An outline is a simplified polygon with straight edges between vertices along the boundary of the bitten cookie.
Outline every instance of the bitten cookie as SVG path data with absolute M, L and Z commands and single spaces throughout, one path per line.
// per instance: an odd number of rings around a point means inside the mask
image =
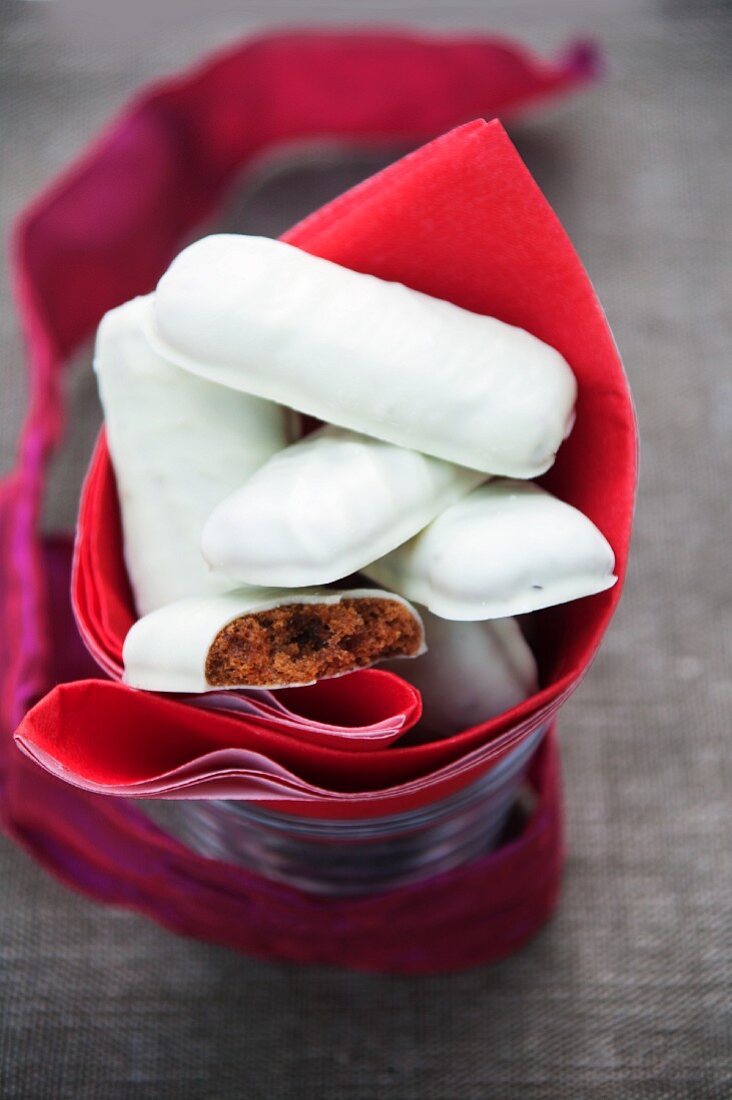
M 182 600 L 160 609 L 135 622 L 123 644 L 124 681 L 134 687 L 152 691 L 194 693 L 243 687 L 278 688 L 310 684 L 322 679 L 340 676 L 388 658 L 417 656 L 425 650 L 423 622 L 417 612 L 402 598 L 377 589 L 288 591 L 259 589 L 244 589 L 226 594 Z

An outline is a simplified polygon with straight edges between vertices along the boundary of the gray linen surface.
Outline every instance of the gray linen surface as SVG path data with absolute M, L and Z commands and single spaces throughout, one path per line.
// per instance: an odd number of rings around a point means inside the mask
M 317 1098 L 433 1100 L 732 1096 L 731 983 L 732 959 L 730 747 L 732 606 L 730 504 L 732 385 L 730 370 L 732 7 L 726 3 L 616 0 L 380 2 L 361 7 L 343 0 L 178 3 L 164 10 L 156 0 L 116 5 L 66 0 L 50 4 L 1 1 L 2 224 L 73 155 L 140 82 L 191 60 L 209 47 L 266 24 L 378 21 L 444 28 L 494 29 L 515 35 L 547 54 L 578 30 L 599 35 L 610 53 L 612 69 L 604 86 L 534 115 L 512 129 L 516 142 L 582 254 L 612 323 L 636 396 L 643 444 L 641 493 L 626 597 L 594 668 L 562 717 L 570 853 L 560 911 L 550 926 L 519 956 L 491 969 L 440 979 L 406 980 L 262 963 L 170 935 L 134 914 L 101 908 L 59 886 L 3 838 L 0 844 L 0 1095 L 4 1098 Z M 357 157 L 351 165 L 273 173 L 223 217 L 229 226 L 272 234 L 376 166 Z M 49 492 L 47 524 L 69 525 L 98 415 L 87 357 L 69 375 L 73 422 Z M 0 469 L 9 468 L 24 404 L 23 354 L 12 307 L 6 294 L 1 307 Z

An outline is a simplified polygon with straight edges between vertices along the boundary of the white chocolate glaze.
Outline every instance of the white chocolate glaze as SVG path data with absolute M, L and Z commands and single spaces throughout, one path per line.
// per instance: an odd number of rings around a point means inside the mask
M 195 376 L 162 359 L 150 346 L 143 332 L 151 300 L 140 297 L 108 313 L 101 322 L 97 336 L 94 364 L 105 417 L 108 446 L 116 477 L 124 534 L 124 555 L 138 611 L 141 615 L 182 597 L 223 590 L 232 587 L 212 574 L 200 552 L 202 526 L 213 508 L 274 453 L 288 444 L 287 413 L 277 405 L 225 388 Z
M 557 351 L 523 330 L 394 283 L 352 271 L 279 241 L 256 237 L 219 235 L 202 239 L 183 251 L 160 281 L 155 296 L 152 339 L 163 355 L 201 377 L 280 403 L 338 425 L 484 472 L 530 478 L 547 470 L 572 425 L 577 383 L 567 363 Z
M 478 488 L 446 510 L 414 538 L 363 571 L 376 582 L 422 604 L 439 617 L 457 620 L 482 620 L 517 615 L 601 592 L 615 584 L 613 550 L 600 532 L 584 514 L 531 483 L 498 479 Z
M 330 583 L 350 575 L 412 537 L 444 509 L 484 480 L 483 474 L 333 426 L 327 426 L 275 455 L 248 479 L 242 487 L 216 507 L 205 525 L 201 544 L 204 557 L 216 571 L 244 584 L 295 587 Z
M 447 737 L 484 722 L 510 709 L 526 699 L 537 690 L 537 668 L 535 659 L 515 619 L 509 617 L 492 621 L 455 623 L 422 611 L 428 652 L 412 661 L 396 663 L 388 662 L 383 667 L 389 668 L 418 688 L 422 696 L 423 712 L 419 727 L 420 736 L 431 741 Z
M 407 608 L 423 632 L 421 618 L 406 600 L 392 593 L 373 589 L 358 589 L 338 591 L 331 589 L 290 590 L 261 588 L 240 590 L 206 597 L 184 599 L 158 609 L 138 620 L 128 632 L 123 649 L 124 674 L 123 681 L 133 687 L 150 691 L 188 693 L 228 690 L 221 686 L 214 687 L 206 681 L 205 670 L 208 651 L 219 632 L 232 621 L 246 615 L 295 604 L 335 604 L 346 598 L 379 598 L 398 602 Z M 293 685 L 281 683 L 240 684 L 235 687 L 281 688 Z

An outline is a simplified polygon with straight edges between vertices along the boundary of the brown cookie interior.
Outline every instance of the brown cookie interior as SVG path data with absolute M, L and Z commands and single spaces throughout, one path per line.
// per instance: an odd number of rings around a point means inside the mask
M 217 634 L 207 654 L 205 679 L 213 686 L 267 686 L 304 684 L 363 668 L 379 660 L 400 656 L 412 656 L 419 652 L 422 640 L 421 625 L 408 608 L 398 601 L 375 597 L 351 597 L 336 603 L 291 604 L 241 616 L 230 623 Z

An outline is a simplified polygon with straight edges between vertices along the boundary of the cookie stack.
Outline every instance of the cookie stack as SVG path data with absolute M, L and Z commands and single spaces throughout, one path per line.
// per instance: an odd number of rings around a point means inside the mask
M 547 472 L 574 423 L 577 386 L 570 366 L 558 352 L 521 328 L 314 256 L 280 241 L 234 234 L 203 238 L 180 253 L 150 297 L 136 299 L 106 315 L 98 332 L 95 362 L 121 507 L 125 560 L 140 617 L 130 630 L 124 646 L 125 682 L 148 691 L 183 692 L 298 686 L 401 657 L 397 671 L 422 689 L 426 721 L 442 736 L 507 709 L 536 690 L 536 664 L 515 616 L 604 591 L 614 583 L 614 552 L 589 518 L 529 480 Z M 438 714 L 447 682 L 452 698 L 469 697 L 452 722 Z

